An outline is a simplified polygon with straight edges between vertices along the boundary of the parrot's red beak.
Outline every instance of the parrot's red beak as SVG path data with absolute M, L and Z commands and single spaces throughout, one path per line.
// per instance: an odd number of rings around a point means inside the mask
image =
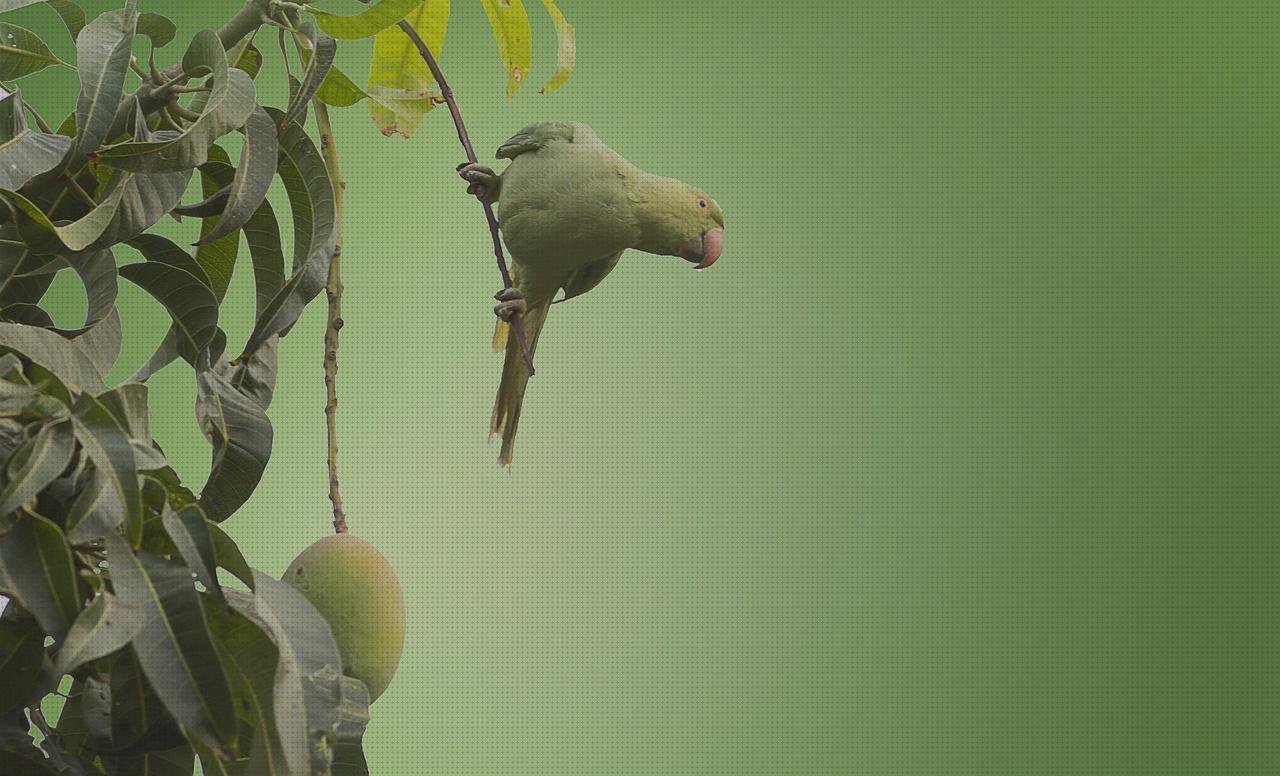
M 700 270 L 709 267 L 717 261 L 723 251 L 724 243 L 724 232 L 722 228 L 715 228 L 687 241 L 682 247 L 679 255 L 691 262 L 697 262 L 694 268 Z

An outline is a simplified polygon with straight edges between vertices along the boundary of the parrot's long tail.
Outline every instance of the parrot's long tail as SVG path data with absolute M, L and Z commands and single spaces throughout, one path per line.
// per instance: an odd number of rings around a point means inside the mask
M 491 418 L 490 435 L 499 434 L 503 440 L 498 461 L 501 466 L 509 466 L 512 460 L 514 444 L 517 432 L 525 390 L 530 376 L 516 338 L 509 335 L 510 325 L 500 320 L 495 330 L 493 343 L 495 351 L 505 349 L 505 359 L 501 378 Z M 550 306 L 550 299 L 544 302 L 530 305 L 522 319 L 530 355 L 535 351 L 541 329 L 546 319 Z

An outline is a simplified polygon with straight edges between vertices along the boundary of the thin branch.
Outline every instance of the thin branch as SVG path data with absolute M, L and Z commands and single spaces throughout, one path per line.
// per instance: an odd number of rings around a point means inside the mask
M 344 194 L 346 183 L 342 176 L 330 118 L 325 104 L 318 99 L 313 99 L 315 118 L 320 137 L 322 155 L 332 183 L 337 224 L 335 245 L 329 269 L 326 289 L 328 305 L 328 314 L 324 340 L 324 379 L 326 390 L 325 410 L 327 433 L 327 456 L 330 498 L 333 509 L 333 525 L 336 533 L 346 533 L 348 529 L 339 483 L 337 458 L 338 450 L 336 422 L 339 333 L 344 324 L 341 309 L 342 296 L 344 288 L 341 278 L 342 231 Z
M 478 162 L 455 97 L 429 48 L 409 22 L 402 20 L 397 25 L 412 41 L 431 72 L 450 111 L 460 141 L 469 162 L 474 163 Z M 490 203 L 481 199 L 492 240 L 496 260 L 505 288 L 511 288 L 513 284 L 503 251 L 498 223 Z M 510 323 L 530 376 L 535 372 L 521 317 L 513 316 Z

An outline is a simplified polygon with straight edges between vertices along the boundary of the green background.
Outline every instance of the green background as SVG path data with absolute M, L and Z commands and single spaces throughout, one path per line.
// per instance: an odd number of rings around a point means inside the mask
M 412 141 L 381 138 L 360 106 L 340 112 L 339 143 L 349 183 L 346 320 L 340 358 L 343 485 L 353 527 L 398 567 L 410 610 L 408 645 L 396 682 L 376 706 L 366 742 L 374 774 L 1265 774 L 1280 771 L 1278 636 L 1278 229 L 1280 5 L 1262 2 L 615 3 L 563 0 L 579 35 L 579 71 L 559 94 L 508 99 L 480 4 L 457 0 L 443 59 L 483 156 L 529 120 L 580 119 L 640 166 L 703 186 L 727 212 L 727 252 L 713 270 L 696 275 L 680 260 L 632 254 L 596 292 L 555 310 L 543 337 L 512 472 L 498 470 L 484 434 L 500 364 L 488 348 L 497 280 L 481 215 L 451 171 L 461 156 L 445 111 L 432 112 Z M 256 496 L 228 525 L 255 565 L 275 573 L 327 527 L 321 384 L 322 305 L 317 303 L 283 345 L 274 459 Z M 174 366 L 152 381 L 159 439 L 186 479 L 201 482 L 209 454 L 193 423 L 191 373 Z M 128 372 L 164 334 L 165 313 L 136 289 L 124 288 Z M 29 99 L 60 119 L 75 97 L 70 72 L 49 72 L 23 82 Z M 238 2 L 142 2 L 179 20 L 184 34 L 222 21 Z M 246 263 L 237 274 L 226 324 L 234 338 L 247 335 L 253 287 Z M 545 13 L 531 2 L 538 48 L 532 88 L 549 77 L 555 52 Z M 57 38 L 57 20 L 45 7 L 10 17 Z M 368 45 L 343 45 L 339 63 L 362 78 Z M 84 304 L 69 281 L 52 295 L 63 316 Z

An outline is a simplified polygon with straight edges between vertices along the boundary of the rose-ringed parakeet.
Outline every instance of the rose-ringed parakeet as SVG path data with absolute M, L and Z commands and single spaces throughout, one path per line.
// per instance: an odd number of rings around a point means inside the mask
M 512 259 L 514 288 L 499 291 L 494 350 L 505 350 L 505 362 L 491 420 L 491 432 L 502 436 L 499 464 L 510 463 L 529 374 L 515 338 L 508 336 L 511 318 L 518 314 L 523 320 L 529 350 L 534 350 L 552 304 L 580 295 L 599 285 L 627 249 L 681 257 L 702 269 L 716 262 L 724 246 L 724 219 L 718 204 L 701 190 L 677 180 L 644 172 L 605 145 L 592 129 L 582 124 L 549 122 L 527 126 L 500 147 L 495 156 L 512 161 L 500 176 L 479 164 L 465 164 L 458 168 L 471 193 L 497 204 L 497 218 Z M 562 288 L 563 298 L 554 299 Z

